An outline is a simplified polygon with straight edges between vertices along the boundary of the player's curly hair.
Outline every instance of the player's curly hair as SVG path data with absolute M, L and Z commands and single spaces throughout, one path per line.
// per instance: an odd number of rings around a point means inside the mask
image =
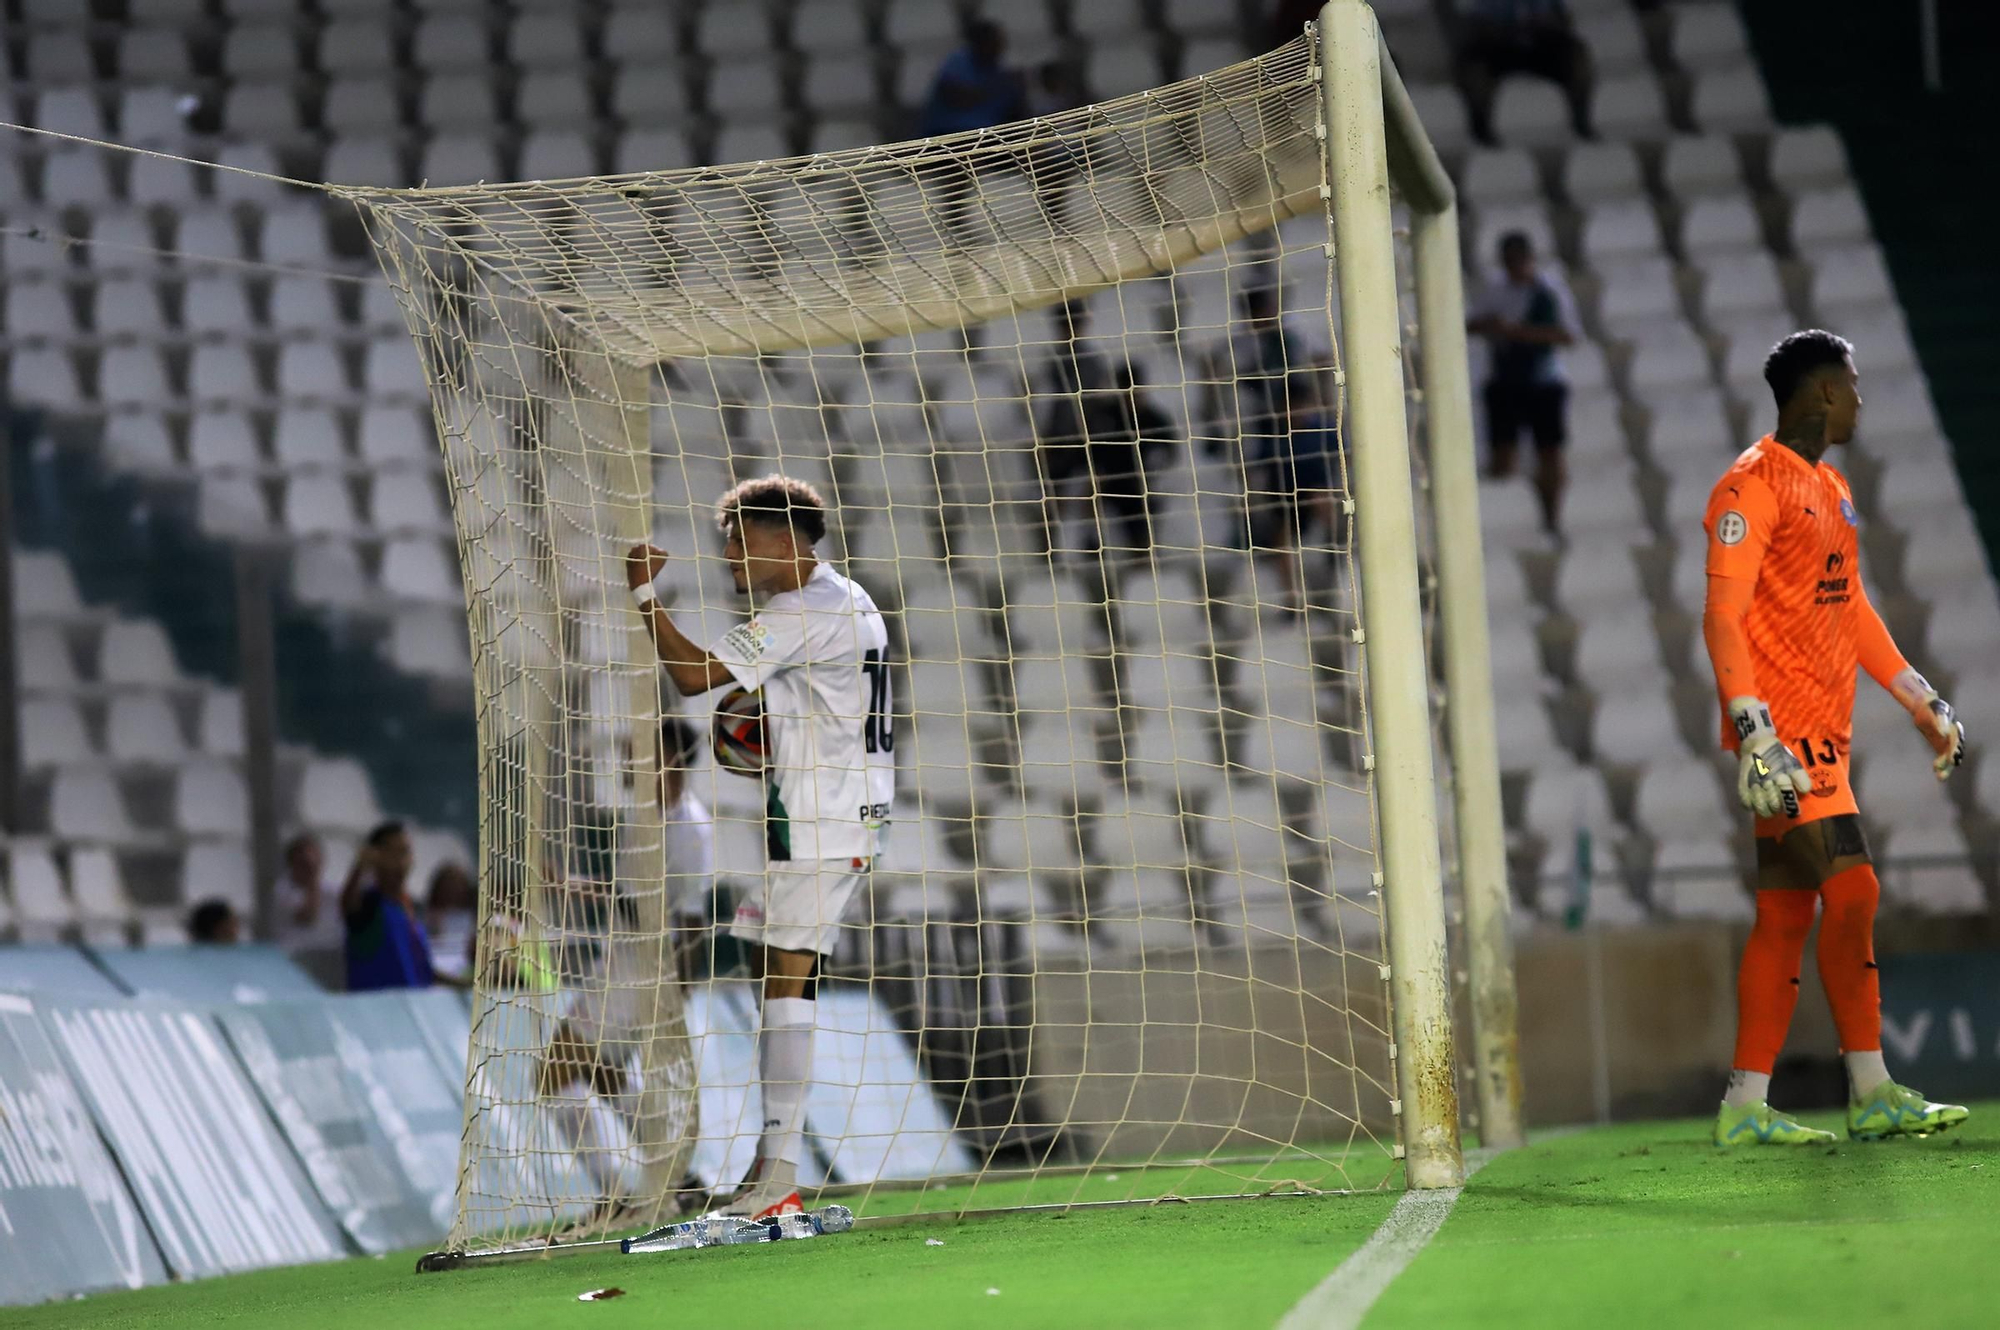
M 743 520 L 788 525 L 811 543 L 817 543 L 826 533 L 826 504 L 817 489 L 806 481 L 782 475 L 770 475 L 738 482 L 717 501 L 718 523 L 725 532 L 730 532 Z
M 1808 378 L 1821 369 L 1841 366 L 1852 353 L 1854 346 L 1847 340 L 1824 329 L 1809 329 L 1792 333 L 1779 341 L 1769 352 L 1763 367 L 1763 375 L 1773 393 L 1777 406 L 1783 408 Z

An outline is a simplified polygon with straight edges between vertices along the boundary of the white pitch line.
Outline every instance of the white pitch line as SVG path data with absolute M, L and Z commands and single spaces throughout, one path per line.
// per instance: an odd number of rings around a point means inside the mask
M 1380 1296 L 1424 1248 L 1446 1220 L 1462 1191 L 1463 1187 L 1405 1192 L 1372 1236 L 1302 1298 L 1278 1323 L 1277 1330 L 1355 1330 Z M 1492 1151 L 1481 1149 L 1465 1153 L 1465 1173 L 1468 1180 L 1494 1156 Z

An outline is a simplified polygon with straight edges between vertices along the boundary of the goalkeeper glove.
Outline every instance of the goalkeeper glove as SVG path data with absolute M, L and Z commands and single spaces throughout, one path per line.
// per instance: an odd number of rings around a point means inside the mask
M 1777 736 L 1767 705 L 1755 697 L 1739 697 L 1728 702 L 1728 712 L 1739 740 L 1739 768 L 1738 793 L 1741 803 L 1759 817 L 1797 814 L 1799 797 L 1812 793 L 1812 780 L 1801 763 Z
M 1891 681 L 1890 691 L 1910 713 L 1917 728 L 1934 750 L 1933 770 L 1938 780 L 1944 781 L 1963 760 L 1966 740 L 1963 725 L 1957 721 L 1953 709 L 1917 670 L 1907 667 Z

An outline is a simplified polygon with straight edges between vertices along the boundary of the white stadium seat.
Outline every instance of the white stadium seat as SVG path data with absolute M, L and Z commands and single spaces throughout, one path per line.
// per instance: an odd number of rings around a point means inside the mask
M 1773 138 L 1770 151 L 1769 168 L 1773 182 L 1784 192 L 1795 195 L 1806 190 L 1846 185 L 1851 180 L 1844 143 L 1836 130 L 1828 125 L 1783 128 Z
M 1517 78 L 1502 82 L 1494 99 L 1493 120 L 1495 136 L 1505 143 L 1532 146 L 1566 143 L 1573 137 L 1569 105 L 1561 89 L 1543 80 Z
M 1691 259 L 1698 259 L 1707 252 L 1722 251 L 1763 250 L 1762 224 L 1747 194 L 1717 194 L 1694 199 L 1681 218 L 1681 246 Z
M 77 764 L 94 759 L 97 755 L 80 708 L 74 701 L 65 698 L 31 697 L 22 700 L 19 713 L 21 762 L 30 770 Z
M 1607 78 L 1599 83 L 1594 93 L 1592 114 L 1593 128 L 1601 135 L 1612 138 L 1645 139 L 1661 137 L 1670 129 L 1665 99 L 1657 80 L 1651 73 L 1639 72 Z
M 1564 192 L 1574 204 L 1587 205 L 1605 200 L 1632 196 L 1643 192 L 1644 186 L 1639 160 L 1631 144 L 1616 142 L 1586 142 L 1575 145 L 1566 156 L 1562 176 Z
M 1865 208 L 1853 185 L 1838 185 L 1800 194 L 1795 198 L 1791 222 L 1792 243 L 1802 251 L 1816 249 L 1832 244 L 1851 244 L 1871 241 L 1872 235 Z
M 1762 78 L 1755 65 L 1743 64 L 1701 72 L 1695 78 L 1692 96 L 1693 120 L 1707 133 L 1721 133 L 1764 130 L 1769 127 L 1772 117 Z

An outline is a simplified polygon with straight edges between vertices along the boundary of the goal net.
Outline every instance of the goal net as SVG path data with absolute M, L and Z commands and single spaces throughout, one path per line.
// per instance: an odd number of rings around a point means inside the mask
M 872 594 L 889 626 L 879 739 L 897 765 L 888 841 L 821 971 L 801 1186 L 867 1214 L 1378 1187 L 1401 1179 L 1372 732 L 1358 572 L 1321 70 L 1312 39 L 1186 83 L 997 130 L 784 161 L 588 179 L 418 191 L 338 190 L 359 204 L 424 358 L 452 496 L 468 605 L 480 750 L 480 919 L 454 1251 L 475 1253 L 636 1229 L 743 1177 L 758 1136 L 757 992 L 730 917 L 766 874 L 767 789 L 711 757 L 710 694 L 684 701 L 668 679 L 627 587 L 625 552 L 645 540 L 668 552 L 660 603 L 696 644 L 711 645 L 754 608 L 732 588 L 714 502 L 735 481 L 776 473 L 810 482 L 826 500 L 829 530 L 817 553 Z

